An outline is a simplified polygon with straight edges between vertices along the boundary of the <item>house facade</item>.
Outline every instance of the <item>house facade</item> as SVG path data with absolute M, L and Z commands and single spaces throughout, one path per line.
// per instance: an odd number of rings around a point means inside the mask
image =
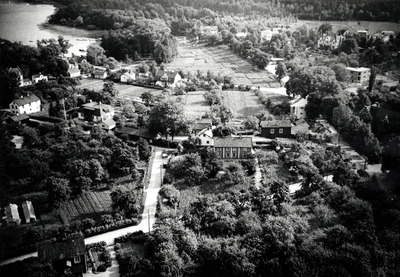
M 36 95 L 32 94 L 29 95 L 15 100 L 9 104 L 9 107 L 12 113 L 17 115 L 24 114 L 29 114 L 33 113 L 40 112 L 41 105 L 41 101 L 40 100 Z
M 93 76 L 92 74 L 93 78 L 98 79 L 106 79 L 108 75 L 106 71 L 104 70 L 102 70 L 96 69 L 93 74 Z
M 36 74 L 32 76 L 32 82 L 35 84 L 41 82 L 46 82 L 48 81 L 48 77 L 43 75 L 40 73 L 38 74 Z
M 130 70 L 121 75 L 120 80 L 120 82 L 125 83 L 129 82 L 130 81 L 134 81 L 136 78 L 136 72 L 134 70 Z
M 302 119 L 306 118 L 305 106 L 307 105 L 307 99 L 301 98 L 297 98 L 299 99 L 295 99 L 290 106 L 290 114 L 294 116 L 295 116 L 296 119 Z
M 261 136 L 272 139 L 277 138 L 275 137 L 290 138 L 291 136 L 291 124 L 289 120 L 277 120 L 275 121 L 262 121 L 261 124 Z
M 350 79 L 351 83 L 355 83 L 361 85 L 368 83 L 370 75 L 370 70 L 369 68 L 361 67 L 355 68 L 351 67 L 347 67 L 348 72 L 349 70 L 350 75 Z
M 32 202 L 27 200 L 22 203 L 22 207 L 24 215 L 25 221 L 28 224 L 32 222 L 36 222 L 36 217 L 33 205 L 32 206 Z
M 169 87 L 174 87 L 180 82 L 182 78 L 180 74 L 176 71 L 168 71 L 160 70 L 155 74 L 156 84 L 162 87 L 166 87 L 171 86 Z
M 252 137 L 226 137 L 224 138 L 214 138 L 214 149 L 218 157 L 222 159 L 246 159 L 251 158 L 252 150 Z
M 82 120 L 95 123 L 99 125 L 104 129 L 110 130 L 116 127 L 116 123 L 113 119 L 115 113 L 114 108 L 109 105 L 103 104 L 100 102 L 88 102 L 90 103 L 83 104 L 80 108 L 78 112 L 78 118 Z
M 69 68 L 67 72 L 68 76 L 71 78 L 79 78 L 81 75 L 81 73 L 78 66 L 70 64 Z
M 197 135 L 198 140 L 199 138 L 199 146 L 214 146 L 213 132 L 212 132 L 211 128 L 210 128 L 200 131 Z
M 10 203 L 4 207 L 6 219 L 7 225 L 20 225 L 21 223 L 21 221 L 18 210 L 18 205 Z
M 58 273 L 62 276 L 67 274 L 71 274 L 74 276 L 83 276 L 83 273 L 87 273 L 86 249 L 83 235 L 76 236 L 67 238 L 61 240 L 55 241 L 50 240 L 42 242 L 37 244 L 38 254 L 38 260 L 43 263 L 51 262 Z

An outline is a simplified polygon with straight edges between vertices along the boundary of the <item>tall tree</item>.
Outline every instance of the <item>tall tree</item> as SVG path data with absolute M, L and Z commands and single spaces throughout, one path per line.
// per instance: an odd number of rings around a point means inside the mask
M 374 89 L 375 85 L 376 76 L 377 74 L 376 69 L 375 67 L 371 67 L 370 77 L 369 78 L 368 91 L 370 92 Z
M 171 135 L 173 140 L 175 134 L 180 131 L 185 129 L 187 126 L 187 122 L 184 114 L 184 110 L 182 105 L 174 102 L 170 100 L 165 100 L 167 101 L 162 101 L 153 107 L 149 114 L 149 118 L 148 127 L 151 132 L 164 134 L 167 139 L 169 134 Z

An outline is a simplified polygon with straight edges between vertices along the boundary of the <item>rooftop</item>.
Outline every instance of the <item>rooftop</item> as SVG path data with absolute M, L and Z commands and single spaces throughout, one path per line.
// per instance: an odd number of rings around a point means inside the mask
M 350 71 L 363 72 L 370 71 L 370 70 L 369 68 L 361 67 L 356 68 L 350 67 L 345 68 Z
M 64 239 L 60 241 L 53 241 L 49 240 L 37 244 L 38 250 L 38 257 L 39 261 L 44 262 L 50 262 L 65 259 L 71 258 L 85 254 L 85 244 L 84 239 L 82 235 Z
M 30 94 L 30 95 L 14 100 L 13 103 L 17 104 L 19 106 L 24 106 L 24 105 L 38 101 L 40 101 L 40 99 L 34 94 Z
M 294 100 L 293 101 L 290 106 L 291 107 L 304 107 L 307 103 L 308 101 L 305 99 L 303 98 L 299 98 Z
M 8 223 L 10 223 L 14 221 L 20 220 L 20 218 L 18 210 L 18 205 L 14 204 L 8 204 L 5 208 L 6 219 Z
M 261 127 L 264 128 L 284 127 L 291 127 L 291 122 L 288 120 L 276 120 L 274 121 L 262 121 L 261 123 Z
M 227 137 L 223 138 L 215 138 L 214 143 L 214 147 L 243 147 L 252 148 L 252 138 L 250 137 Z

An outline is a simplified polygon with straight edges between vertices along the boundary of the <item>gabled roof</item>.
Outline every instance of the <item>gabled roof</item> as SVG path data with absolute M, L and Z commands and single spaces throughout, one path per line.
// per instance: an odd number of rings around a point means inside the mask
M 24 113 L 25 114 L 15 115 L 17 116 L 12 116 L 10 119 L 11 121 L 16 122 L 24 121 L 29 119 L 29 116 L 28 115 Z
M 213 133 L 211 129 L 204 129 L 198 133 L 197 136 L 200 136 L 204 134 L 209 137 L 212 138 L 213 138 Z
M 111 118 L 109 119 L 108 119 L 104 121 L 103 120 L 103 124 L 104 124 L 109 128 L 114 128 L 116 126 L 116 122 Z
M 176 75 L 180 74 L 177 72 L 179 71 L 170 71 L 158 70 L 156 74 L 155 75 L 156 78 L 158 79 L 165 75 L 166 74 L 169 80 L 170 79 L 174 79 Z
M 252 138 L 250 137 L 227 137 L 223 138 L 215 138 L 214 141 L 214 147 L 239 147 L 252 148 Z
M 12 102 L 13 103 L 17 104 L 19 106 L 24 106 L 24 105 L 38 101 L 40 101 L 40 100 L 35 94 L 31 94 L 28 96 L 26 96 L 22 98 L 17 99 Z
M 268 128 L 285 127 L 291 127 L 291 124 L 289 120 L 277 120 L 273 121 L 262 121 L 261 123 L 261 127 L 264 128 Z
M 51 262 L 64 259 L 69 259 L 77 256 L 84 255 L 86 250 L 85 245 L 84 239 L 82 235 L 77 236 L 61 240 L 62 241 L 45 241 L 38 244 L 38 257 L 39 261 L 44 262 Z
M 109 105 L 96 102 L 91 102 L 84 104 L 81 106 L 81 110 L 92 111 L 94 115 L 99 116 L 103 113 L 109 113 L 115 110 L 114 109 L 114 108 Z
M 291 107 L 305 107 L 308 101 L 305 99 L 303 98 L 299 98 L 294 101 L 293 102 L 290 106 Z
M 78 67 L 73 67 L 69 69 L 68 70 L 69 75 L 70 74 L 79 73 L 80 75 L 80 71 Z

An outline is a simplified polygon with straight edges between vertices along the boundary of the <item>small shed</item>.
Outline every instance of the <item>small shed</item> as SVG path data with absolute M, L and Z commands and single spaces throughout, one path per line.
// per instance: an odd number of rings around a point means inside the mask
M 289 120 L 276 120 L 274 121 L 262 121 L 261 124 L 261 136 L 268 138 L 272 138 L 272 139 L 277 137 L 290 138 L 291 136 L 291 130 L 292 126 Z
M 21 223 L 21 221 L 18 210 L 18 205 L 9 203 L 11 204 L 6 205 L 4 209 L 5 209 L 6 221 L 8 225 L 20 225 Z

